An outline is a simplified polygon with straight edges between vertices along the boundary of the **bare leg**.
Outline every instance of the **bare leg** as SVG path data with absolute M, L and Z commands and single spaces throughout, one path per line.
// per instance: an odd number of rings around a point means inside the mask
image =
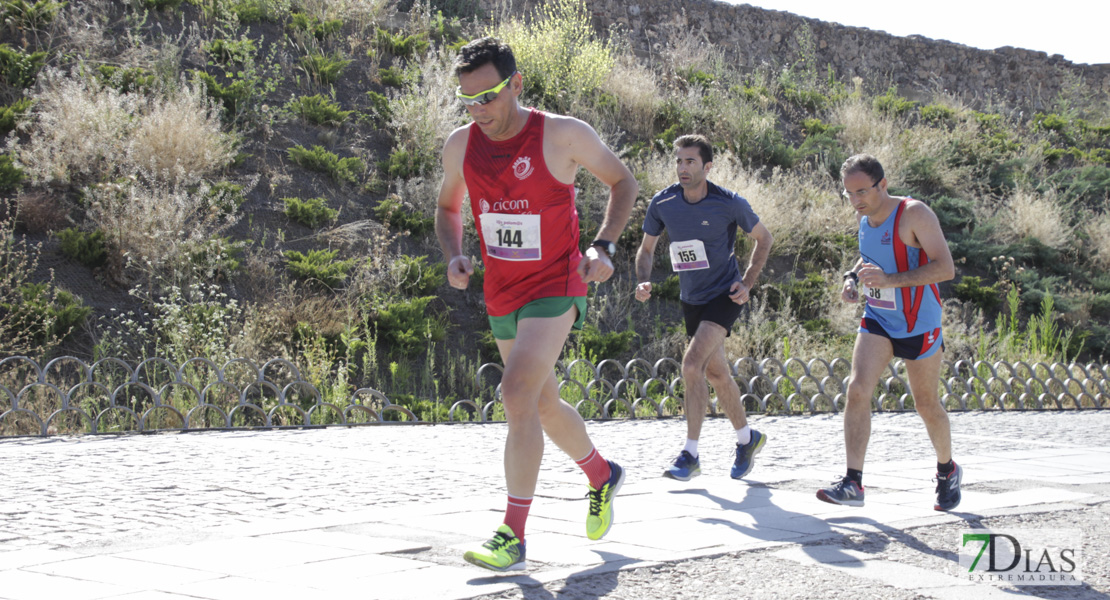
M 888 365 L 893 356 L 893 349 L 889 339 L 872 333 L 860 332 L 857 337 L 853 353 L 852 371 L 848 386 L 848 399 L 844 414 L 844 430 L 848 468 L 862 471 L 871 429 L 871 402 L 873 393 L 883 371 Z
M 540 413 L 541 397 L 551 394 L 550 385 L 554 383 L 553 369 L 577 314 L 572 310 L 561 316 L 552 318 L 526 318 L 518 322 L 516 340 L 497 340 L 506 367 L 502 379 L 502 399 L 505 409 L 508 428 L 504 460 L 508 493 L 517 497 L 528 498 L 534 495 L 543 453 L 543 432 Z M 565 442 L 574 449 L 582 443 L 572 433 L 562 435 L 578 443 Z M 583 426 L 579 434 L 585 438 L 583 455 L 589 452 L 589 440 Z
M 910 388 L 918 414 L 924 421 L 928 434 L 936 452 L 938 463 L 947 463 L 952 457 L 950 422 L 947 413 L 940 400 L 938 387 L 943 353 L 939 351 L 933 355 L 924 359 L 905 361 Z
M 740 390 L 732 374 L 725 352 L 722 338 L 722 343 L 711 357 L 706 370 L 706 376 L 717 394 L 718 402 L 728 417 L 734 429 L 741 429 L 747 425 L 746 412 L 740 400 Z
M 687 421 L 688 439 L 698 440 L 707 410 L 709 394 L 706 373 L 708 364 L 722 346 L 726 331 L 721 325 L 703 320 L 699 325 L 683 357 L 682 372 L 685 389 L 685 414 Z

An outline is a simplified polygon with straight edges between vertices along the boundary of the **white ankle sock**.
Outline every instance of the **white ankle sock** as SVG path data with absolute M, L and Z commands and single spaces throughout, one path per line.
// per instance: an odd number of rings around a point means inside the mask
M 699 457 L 698 456 L 698 440 L 693 440 L 687 439 L 685 445 L 684 450 L 689 453 L 695 458 Z
M 741 445 L 745 445 L 751 442 L 751 427 L 747 425 L 742 428 L 736 430 L 738 441 Z

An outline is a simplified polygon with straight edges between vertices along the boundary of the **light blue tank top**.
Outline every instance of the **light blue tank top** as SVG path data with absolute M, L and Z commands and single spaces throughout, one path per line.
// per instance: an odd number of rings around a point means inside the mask
M 861 286 L 860 292 L 866 302 L 864 316 L 877 321 L 892 338 L 906 338 L 930 332 L 940 327 L 942 311 L 939 292 L 935 283 L 924 286 L 881 289 L 867 289 Z M 858 236 L 860 253 L 864 261 L 881 267 L 885 273 L 895 273 L 908 271 L 928 263 L 929 259 L 923 249 L 907 246 L 897 234 L 900 221 L 908 199 L 902 199 L 893 213 L 882 223 L 876 227 L 871 226 L 866 216 L 861 219 Z

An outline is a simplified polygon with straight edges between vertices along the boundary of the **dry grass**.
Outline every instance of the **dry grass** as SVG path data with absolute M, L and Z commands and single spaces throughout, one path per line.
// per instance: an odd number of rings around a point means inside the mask
M 617 123 L 633 137 L 637 139 L 649 139 L 654 132 L 654 122 L 656 113 L 661 103 L 661 92 L 657 85 L 654 73 L 629 53 L 623 53 L 618 58 L 615 66 L 603 86 L 603 90 L 614 95 L 618 100 L 615 112 L 609 119 Z
M 29 140 L 21 146 L 15 146 L 15 140 L 9 142 L 24 169 L 35 184 L 65 184 L 144 174 L 173 183 L 195 184 L 200 178 L 229 163 L 234 156 L 235 138 L 221 130 L 217 111 L 200 88 L 182 83 L 178 90 L 167 90 L 149 98 L 134 94 L 123 94 L 94 80 L 56 70 L 44 73 L 30 120 L 23 124 Z
M 1056 201 L 1056 192 L 1050 191 L 1043 194 L 1027 188 L 1017 188 L 996 214 L 998 225 L 996 236 L 1002 242 L 1017 242 L 1029 237 L 1034 238 L 1046 246 L 1056 249 L 1062 249 L 1068 246 L 1073 239 L 1072 230 L 1063 206 Z
M 451 66 L 452 56 L 442 51 L 438 53 L 430 52 L 420 60 L 417 68 L 421 74 L 419 80 L 409 84 L 404 91 L 391 93 L 391 106 L 392 114 L 390 125 L 398 148 L 420 156 L 434 156 L 441 149 L 448 135 L 463 122 L 460 105 L 453 94 L 457 85 Z
M 95 178 L 110 171 L 123 162 L 126 154 L 126 139 L 133 126 L 133 115 L 140 111 L 141 102 L 137 96 L 121 94 L 93 80 L 65 74 L 54 68 L 40 74 L 40 90 L 36 93 L 30 120 L 21 125 L 28 135 L 27 143 L 16 147 L 15 139 L 9 140 L 9 148 L 15 152 L 21 166 L 34 184 L 69 183 L 78 180 Z
M 750 302 L 749 315 L 738 322 L 731 335 L 725 341 L 725 351 L 731 362 L 743 357 L 751 357 L 758 361 L 767 358 L 775 358 L 781 361 L 793 356 L 805 360 L 819 357 L 828 360 L 836 357 L 851 358 L 851 338 L 837 338 L 822 332 L 810 332 L 803 328 L 800 322 L 789 317 L 792 311 L 789 305 L 777 313 L 770 309 L 765 293 L 757 293 Z
M 868 153 L 880 158 L 889 178 L 894 176 L 905 163 L 899 136 L 905 125 L 900 120 L 888 117 L 874 110 L 869 97 L 854 95 L 830 110 L 829 122 L 834 125 L 840 125 L 845 128 L 838 133 L 838 138 L 850 155 L 860 153 Z
M 1110 270 L 1110 213 L 1104 213 L 1088 220 L 1085 230 L 1089 238 L 1089 251 L 1092 262 L 1100 268 L 1106 270 Z
M 57 195 L 39 191 L 31 191 L 15 198 L 18 225 L 24 230 L 31 233 L 42 233 L 57 230 L 68 225 L 66 209 Z
M 118 272 L 130 266 L 159 273 L 170 271 L 183 273 L 191 270 L 189 257 L 196 245 L 202 244 L 238 219 L 219 210 L 210 196 L 210 187 L 205 182 L 196 187 L 174 186 L 165 183 L 136 180 L 126 184 L 103 184 L 87 189 L 90 206 L 88 217 L 104 232 L 111 251 L 109 262 Z
M 173 183 L 192 184 L 216 170 L 226 165 L 234 158 L 236 143 L 234 136 L 224 133 L 221 128 L 218 108 L 209 101 L 201 87 L 183 83 L 176 92 L 163 94 L 149 100 L 137 125 L 128 138 L 127 159 L 133 169 L 157 174 L 160 179 Z

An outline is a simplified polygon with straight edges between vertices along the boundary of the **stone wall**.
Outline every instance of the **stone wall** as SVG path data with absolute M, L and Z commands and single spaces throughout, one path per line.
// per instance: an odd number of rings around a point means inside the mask
M 928 98 L 934 90 L 948 90 L 975 106 L 992 101 L 1027 110 L 1044 110 L 1064 88 L 1080 76 L 1095 94 L 1110 95 L 1110 64 L 1094 65 L 1073 64 L 1061 56 L 1009 47 L 987 51 L 919 36 L 899 37 L 866 28 L 849 27 L 782 12 L 709 0 L 585 0 L 599 31 L 615 24 L 629 29 L 636 54 L 646 59 L 657 55 L 670 41 L 688 35 L 700 35 L 746 69 L 753 69 L 763 65 L 781 66 L 798 60 L 798 32 L 808 23 L 821 73 L 829 63 L 843 81 L 859 75 L 878 87 L 895 83 L 902 94 L 915 99 Z M 514 12 L 529 10 L 536 0 L 514 0 Z M 481 0 L 488 7 L 505 4 L 505 0 Z

